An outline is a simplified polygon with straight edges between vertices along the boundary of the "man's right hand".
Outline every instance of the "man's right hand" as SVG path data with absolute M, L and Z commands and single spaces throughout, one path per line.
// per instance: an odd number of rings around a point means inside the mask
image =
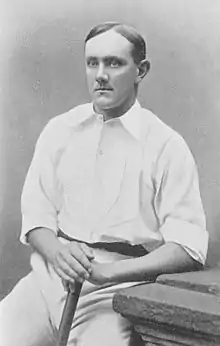
M 56 273 L 60 276 L 63 281 L 65 287 L 65 282 L 74 283 L 75 280 L 82 282 L 86 279 L 88 279 L 92 270 L 91 262 L 94 258 L 92 250 L 84 243 L 79 243 L 75 241 L 67 244 L 59 244 L 62 245 L 58 247 L 54 253 L 54 256 L 50 260 L 51 263 Z
M 42 255 L 42 257 L 52 265 L 55 271 L 61 278 L 64 283 L 64 287 L 66 287 L 66 282 L 74 283 L 75 280 L 82 282 L 89 277 L 92 268 L 90 263 L 94 258 L 92 249 L 85 244 L 74 241 L 70 243 L 66 244 L 61 243 L 54 232 L 47 228 L 40 227 L 30 231 L 27 236 L 27 240 L 34 249 L 35 250 Z

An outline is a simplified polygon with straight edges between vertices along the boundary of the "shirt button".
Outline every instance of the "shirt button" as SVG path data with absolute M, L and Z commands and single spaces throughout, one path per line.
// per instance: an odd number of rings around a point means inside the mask
M 97 114 L 97 118 L 102 121 L 103 121 L 103 115 L 101 114 Z

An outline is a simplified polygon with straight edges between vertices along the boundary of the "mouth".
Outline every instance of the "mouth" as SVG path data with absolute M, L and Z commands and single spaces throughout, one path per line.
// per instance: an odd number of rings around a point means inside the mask
M 97 87 L 99 88 L 95 88 L 96 93 L 97 92 L 101 92 L 112 91 L 113 89 L 112 88 L 104 87 Z

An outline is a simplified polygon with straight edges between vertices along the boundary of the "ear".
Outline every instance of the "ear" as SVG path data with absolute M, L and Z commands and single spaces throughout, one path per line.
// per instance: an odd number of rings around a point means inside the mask
M 137 74 L 136 81 L 137 83 L 141 82 L 141 81 L 147 74 L 150 68 L 150 61 L 146 59 L 142 60 L 137 66 Z

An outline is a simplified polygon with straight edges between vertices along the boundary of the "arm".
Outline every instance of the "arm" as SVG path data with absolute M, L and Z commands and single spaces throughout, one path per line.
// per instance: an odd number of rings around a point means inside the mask
M 89 277 L 91 270 L 91 264 L 90 262 L 93 258 L 93 254 L 90 248 L 84 244 L 80 244 L 76 242 L 72 242 L 68 244 L 61 243 L 52 230 L 45 228 L 40 227 L 30 231 L 27 235 L 27 240 L 34 249 L 36 251 L 41 254 L 44 259 L 51 264 L 56 272 L 61 278 L 62 280 L 74 283 L 74 279 L 81 282 Z
M 117 282 L 147 280 L 161 274 L 189 271 L 201 268 L 204 263 L 206 257 L 208 241 L 208 235 L 205 228 L 205 218 L 200 197 L 198 179 L 196 167 L 192 156 L 188 148 L 183 140 L 177 136 L 172 139 L 166 146 L 157 163 L 154 175 L 155 179 L 155 196 L 154 205 L 160 226 L 160 231 L 163 236 L 165 244 L 147 255 L 140 258 L 130 259 L 115 263 L 111 263 L 107 265 L 101 265 L 95 264 L 93 271 L 94 281 L 101 282 L 108 282 L 112 280 Z
M 38 140 L 35 151 L 25 182 L 22 195 L 22 224 L 21 241 L 25 243 L 29 243 L 45 260 L 51 264 L 56 272 L 63 280 L 67 280 L 73 282 L 74 279 L 79 280 L 83 280 L 88 276 L 91 269 L 90 261 L 93 257 L 91 250 L 85 246 L 74 243 L 64 245 L 57 237 L 57 218 L 60 208 L 60 202 L 62 199 L 62 191 L 56 177 L 56 166 L 60 150 L 65 144 L 67 134 L 62 132 L 62 127 L 52 120 L 46 127 L 41 134 Z
M 152 252 L 142 257 L 132 259 L 128 259 L 106 264 L 92 263 L 92 273 L 89 280 L 97 284 L 114 283 L 118 283 L 132 281 L 147 281 L 152 279 L 154 280 L 159 274 L 173 273 L 196 270 L 202 267 L 200 263 L 194 260 L 179 244 L 168 242 Z

